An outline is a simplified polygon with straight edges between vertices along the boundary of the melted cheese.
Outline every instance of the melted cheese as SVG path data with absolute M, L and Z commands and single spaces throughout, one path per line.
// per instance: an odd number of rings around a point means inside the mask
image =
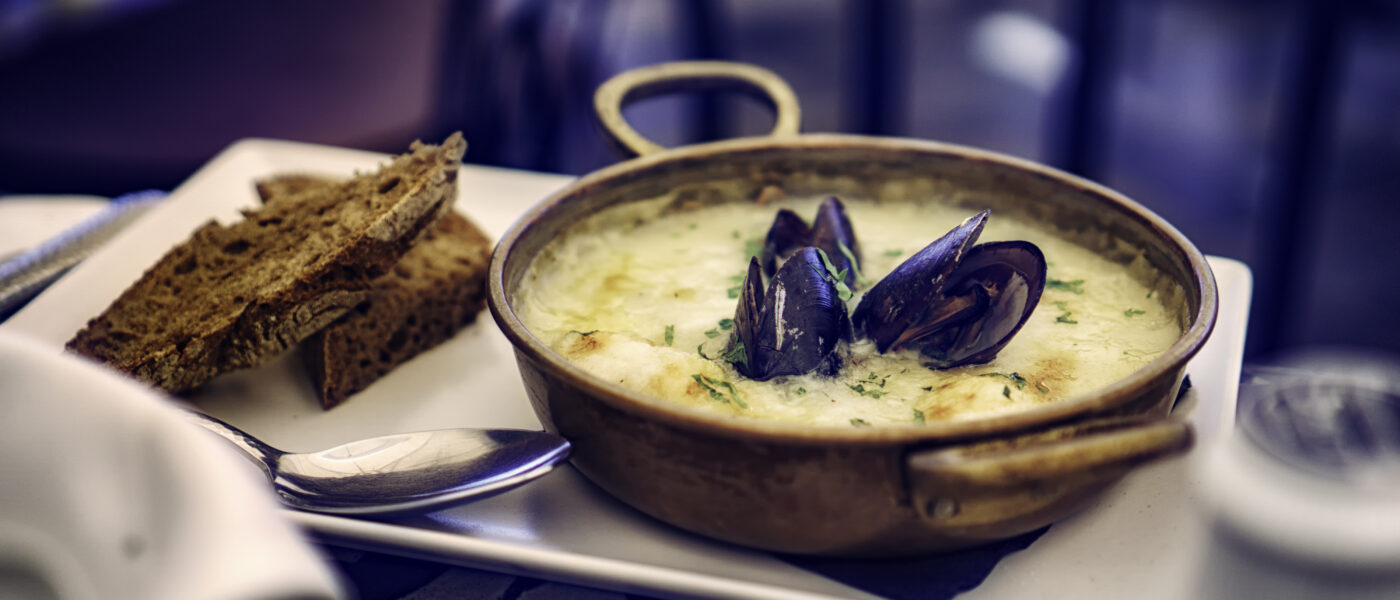
M 544 343 L 598 378 L 674 402 L 738 416 L 825 425 L 856 426 L 908 424 L 973 418 L 1017 410 L 1093 391 L 1117 381 L 1163 353 L 1181 335 L 1179 316 L 1162 304 L 1162 296 L 1132 276 L 1135 265 L 1120 265 L 1037 227 L 993 214 L 978 242 L 1020 239 L 1038 244 L 1048 260 L 1050 284 L 1027 323 L 991 363 L 945 370 L 925 369 L 914 349 L 880 355 L 868 340 L 840 346 L 845 366 L 834 378 L 811 374 L 762 382 L 747 379 L 719 358 L 728 342 L 739 282 L 779 207 L 791 208 L 807 218 L 814 214 L 817 198 L 765 204 L 732 203 L 674 212 L 665 198 L 611 209 L 573 226 L 535 259 L 520 288 L 515 307 L 528 329 Z M 864 279 L 873 282 L 970 215 L 969 210 L 937 204 L 883 203 L 843 199 L 861 247 Z M 853 310 L 867 285 L 859 288 L 847 305 Z

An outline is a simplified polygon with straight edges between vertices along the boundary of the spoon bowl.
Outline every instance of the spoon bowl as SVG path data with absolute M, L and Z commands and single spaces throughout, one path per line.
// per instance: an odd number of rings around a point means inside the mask
M 569 442 L 560 436 L 541 431 L 509 429 L 450 429 L 387 435 L 344 444 L 318 452 L 292 453 L 279 450 L 220 420 L 192 410 L 186 410 L 189 420 L 237 446 L 270 480 L 279 499 L 290 507 L 313 512 L 350 515 L 377 515 L 416 512 L 497 494 L 542 476 L 567 457 L 571 448 Z

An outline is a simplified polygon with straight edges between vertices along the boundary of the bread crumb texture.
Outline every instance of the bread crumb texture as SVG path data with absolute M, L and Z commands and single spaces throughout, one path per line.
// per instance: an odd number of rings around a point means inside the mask
M 364 389 L 398 365 L 447 340 L 476 318 L 485 305 L 485 279 L 491 246 L 488 238 L 462 215 L 452 212 L 392 269 L 376 280 L 366 301 L 305 342 L 304 362 L 327 409 L 345 400 L 349 395 Z

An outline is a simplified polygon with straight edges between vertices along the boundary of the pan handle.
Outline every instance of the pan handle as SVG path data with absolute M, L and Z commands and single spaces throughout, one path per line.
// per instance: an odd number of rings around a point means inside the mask
M 594 95 L 594 104 L 596 115 L 608 141 L 626 156 L 640 156 L 663 151 L 663 147 L 645 138 L 627 123 L 622 113 L 623 106 L 639 100 L 674 92 L 719 89 L 745 92 L 769 103 L 777 115 L 771 135 L 795 135 L 799 131 L 801 112 L 796 96 L 788 84 L 772 71 L 751 64 L 717 61 L 690 61 L 665 63 L 633 69 L 617 74 L 599 86 Z
M 1027 531 L 1065 515 L 1086 495 L 1100 490 L 1142 464 L 1187 451 L 1195 443 L 1191 425 L 1179 420 L 1149 416 L 1114 417 L 1074 424 L 1011 439 L 916 452 L 906 457 L 906 471 L 915 508 L 926 522 L 936 527 L 966 531 L 1012 528 Z

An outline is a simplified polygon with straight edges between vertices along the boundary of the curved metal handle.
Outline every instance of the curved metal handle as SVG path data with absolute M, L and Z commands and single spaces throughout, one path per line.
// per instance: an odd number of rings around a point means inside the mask
M 219 436 L 239 449 L 241 453 L 262 470 L 271 481 L 275 476 L 275 468 L 278 457 L 284 453 L 266 444 L 244 432 L 218 419 L 190 408 L 180 407 L 186 420 Z
M 1194 435 L 1190 425 L 1182 421 L 1152 417 L 1117 417 L 1070 425 L 1007 440 L 998 440 L 951 448 L 922 451 L 906 457 L 906 473 L 917 512 L 931 525 L 952 528 L 984 527 L 1022 521 L 1028 524 L 1069 506 L 1072 502 L 1117 480 L 1137 466 L 1186 451 L 1193 445 Z
M 594 100 L 596 116 L 609 142 L 626 156 L 639 156 L 660 152 L 666 149 L 647 139 L 630 126 L 622 114 L 623 106 L 636 101 L 673 92 L 718 89 L 725 89 L 746 92 L 768 102 L 776 113 L 774 128 L 769 135 L 796 135 L 799 130 L 801 113 L 796 95 L 783 79 L 771 71 L 749 64 L 718 61 L 691 61 L 666 63 L 629 70 L 613 76 L 596 89 Z

